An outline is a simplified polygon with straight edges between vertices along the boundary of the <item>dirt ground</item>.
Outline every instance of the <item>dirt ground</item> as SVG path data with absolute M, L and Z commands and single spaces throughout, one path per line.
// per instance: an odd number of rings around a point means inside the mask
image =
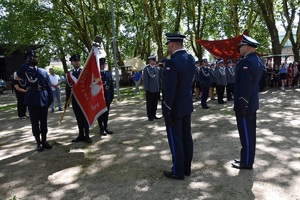
M 212 108 L 207 110 L 201 109 L 200 102 L 194 102 L 195 111 L 192 116 L 192 130 L 194 142 L 194 157 L 192 165 L 192 175 L 183 181 L 167 179 L 163 174 L 163 170 L 169 170 L 171 166 L 171 158 L 163 119 L 152 121 L 147 121 L 144 100 L 115 101 L 111 106 L 109 128 L 114 131 L 114 135 L 100 136 L 97 125 L 91 128 L 92 144 L 80 143 L 72 143 L 71 139 L 77 137 L 78 131 L 72 108 L 68 110 L 62 124 L 57 124 L 62 112 L 48 113 L 49 126 L 48 140 L 54 145 L 54 149 L 41 152 L 36 152 L 29 119 L 25 120 L 18 119 L 15 108 L 0 112 L 0 199 L 8 200 L 13 198 L 25 200 L 40 199 L 70 200 L 85 199 L 101 200 L 140 199 L 145 200 L 149 199 L 162 200 L 219 199 L 232 200 L 236 199 L 283 200 L 300 199 L 299 185 L 300 181 L 300 88 L 291 88 L 284 92 L 271 89 L 260 94 L 260 109 L 257 116 L 257 139 L 256 158 L 253 170 L 239 170 L 229 167 L 232 160 L 239 157 L 240 144 L 234 115 L 232 101 L 220 106 L 216 101 L 209 101 L 208 105 Z M 0 106 L 16 104 L 16 97 L 7 90 L 0 98 Z M 157 114 L 161 115 L 160 105 Z

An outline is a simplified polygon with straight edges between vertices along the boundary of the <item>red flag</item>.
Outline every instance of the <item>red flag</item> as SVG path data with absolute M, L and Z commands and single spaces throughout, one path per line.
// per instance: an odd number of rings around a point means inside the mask
M 90 126 L 92 126 L 97 119 L 100 115 L 107 111 L 106 103 L 105 102 L 103 86 L 100 74 L 99 62 L 98 55 L 99 55 L 98 48 L 93 47 L 91 51 L 83 69 L 76 83 L 73 87 L 73 94 L 78 103 L 82 110 Z
M 213 40 L 215 41 L 203 40 L 197 39 L 197 42 L 201 44 L 206 50 L 216 58 L 222 58 L 226 61 L 225 62 L 229 59 L 236 60 L 240 57 L 238 49 L 238 45 L 242 40 L 243 36 L 241 35 L 236 37 L 223 40 Z

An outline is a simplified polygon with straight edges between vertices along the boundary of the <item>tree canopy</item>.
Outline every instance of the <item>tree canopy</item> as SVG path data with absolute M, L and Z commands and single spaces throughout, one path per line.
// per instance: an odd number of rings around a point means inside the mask
M 199 59 L 203 58 L 204 50 L 196 41 L 196 39 L 208 40 L 215 40 L 228 38 L 240 35 L 247 29 L 251 36 L 260 41 L 261 45 L 257 51 L 261 53 L 281 54 L 281 50 L 287 39 L 291 40 L 295 57 L 299 61 L 300 31 L 299 26 L 300 4 L 299 0 L 226 0 L 222 1 L 212 0 L 154 0 L 150 1 L 142 0 L 120 0 L 113 2 L 109 0 L 75 0 L 71 1 L 61 0 L 0 0 L 0 44 L 5 45 L 8 50 L 8 54 L 25 45 L 33 44 L 41 46 L 38 53 L 42 55 L 40 61 L 45 66 L 50 63 L 50 58 L 59 58 L 67 71 L 66 57 L 77 52 L 86 58 L 92 46 L 92 41 L 96 35 L 102 36 L 103 40 L 102 44 L 107 54 L 107 59 L 111 65 L 113 61 L 112 26 L 112 17 L 111 3 L 114 3 L 114 20 L 116 32 L 117 48 L 117 60 L 119 66 L 125 65 L 123 60 L 134 57 L 139 57 L 146 61 L 148 56 L 154 54 L 158 56 L 159 60 L 167 56 L 164 34 L 168 32 L 180 33 L 187 35 L 188 39 L 185 45 L 187 49 Z M 279 41 L 278 23 L 285 28 L 286 34 L 283 41 Z M 297 30 L 296 37 L 293 36 L 292 28 Z

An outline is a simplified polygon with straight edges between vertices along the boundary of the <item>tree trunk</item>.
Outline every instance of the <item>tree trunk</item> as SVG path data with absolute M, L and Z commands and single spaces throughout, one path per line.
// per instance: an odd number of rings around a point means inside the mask
M 266 23 L 271 37 L 272 47 L 272 54 L 281 54 L 282 47 L 279 40 L 279 36 L 277 28 L 275 22 L 273 4 L 273 0 L 256 0 L 261 9 L 262 15 Z M 281 57 L 275 57 L 274 60 L 274 64 L 276 64 L 279 66 L 281 62 Z

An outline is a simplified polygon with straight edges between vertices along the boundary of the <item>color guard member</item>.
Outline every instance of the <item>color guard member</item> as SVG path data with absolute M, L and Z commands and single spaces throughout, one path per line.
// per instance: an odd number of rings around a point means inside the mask
M 38 61 L 35 51 L 31 50 L 26 52 L 25 59 L 26 57 L 26 61 L 15 74 L 15 80 L 23 79 L 25 82 L 25 86 L 27 90 L 25 94 L 24 104 L 28 106 L 29 115 L 31 123 L 33 136 L 34 136 L 37 144 L 37 151 L 42 151 L 45 149 L 52 149 L 52 145 L 47 142 L 47 138 L 48 128 L 47 123 L 48 109 L 51 104 L 53 100 L 52 90 L 50 84 L 50 80 L 46 70 L 37 67 Z
M 73 94 L 72 96 L 72 106 L 76 119 L 79 131 L 79 134 L 77 138 L 72 140 L 72 142 L 77 142 L 84 141 L 88 143 L 92 143 L 92 141 L 89 135 L 89 125 L 81 109 L 74 96 Z M 66 86 L 66 90 L 70 95 L 72 92 L 72 88 L 76 83 L 82 70 L 80 67 L 80 55 L 76 54 L 75 54 L 70 57 L 71 64 L 73 65 L 74 69 L 67 73 L 66 76 L 67 83 Z
M 106 59 L 104 58 L 100 58 L 99 61 L 100 65 L 100 69 L 101 79 L 103 84 L 104 94 L 107 110 L 107 111 L 102 114 L 102 115 L 98 117 L 98 123 L 100 130 L 100 134 L 104 136 L 108 134 L 113 134 L 113 131 L 111 131 L 107 128 L 108 124 L 108 119 L 109 115 L 110 105 L 112 103 L 114 96 L 114 91 L 112 74 L 110 71 L 106 70 L 105 69 Z

